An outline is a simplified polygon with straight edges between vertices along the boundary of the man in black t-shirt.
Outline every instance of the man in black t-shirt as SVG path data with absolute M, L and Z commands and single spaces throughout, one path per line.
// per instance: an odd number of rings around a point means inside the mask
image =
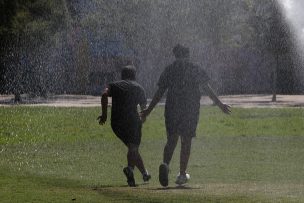
M 107 87 L 102 95 L 101 103 L 102 107 L 102 114 L 98 118 L 100 124 L 103 125 L 107 119 L 107 115 L 108 97 L 112 97 L 111 126 L 115 134 L 128 148 L 127 158 L 128 162 L 128 167 L 125 167 L 123 170 L 127 178 L 128 186 L 135 187 L 135 181 L 133 171 L 135 166 L 139 169 L 143 176 L 143 180 L 146 182 L 151 178 L 144 166 L 143 161 L 140 154 L 138 150 L 141 140 L 141 135 L 142 121 L 140 117 L 137 108 L 139 104 L 142 111 L 146 106 L 147 102 L 146 99 L 145 92 L 142 86 L 135 81 L 135 66 L 127 66 L 122 69 L 121 78 L 122 80 L 111 83 Z
M 173 50 L 176 60 L 171 65 L 167 66 L 161 75 L 158 84 L 158 88 L 148 108 L 141 112 L 142 119 L 148 116 L 164 94 L 168 89 L 165 108 L 165 120 L 167 135 L 167 142 L 164 151 L 163 163 L 159 166 L 159 180 L 162 186 L 168 186 L 168 181 L 169 165 L 179 137 L 181 137 L 180 167 L 180 171 L 175 184 L 181 185 L 186 183 L 190 177 L 190 175 L 186 173 L 191 147 L 191 140 L 196 134 L 196 129 L 199 117 L 199 113 L 201 93 L 200 88 L 203 88 L 216 105 L 225 113 L 229 114 L 230 110 L 228 105 L 222 103 L 215 94 L 208 83 L 209 78 L 205 72 L 189 61 L 189 49 L 180 45 L 176 45 Z

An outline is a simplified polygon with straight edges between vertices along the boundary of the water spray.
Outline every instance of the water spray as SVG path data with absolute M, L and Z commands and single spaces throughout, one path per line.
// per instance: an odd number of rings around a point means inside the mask
M 289 0 L 277 0 L 277 1 L 280 6 L 281 11 L 285 18 L 286 22 L 288 25 L 292 33 L 293 41 L 293 45 L 295 48 L 294 59 L 296 64 L 295 66 L 296 76 L 301 90 L 303 90 L 304 86 L 304 71 L 303 67 L 304 61 L 304 20 L 303 15 L 304 3 L 303 1 Z

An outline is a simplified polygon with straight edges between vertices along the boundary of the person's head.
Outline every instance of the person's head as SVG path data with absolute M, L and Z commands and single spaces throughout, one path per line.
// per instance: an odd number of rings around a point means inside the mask
M 124 80 L 135 80 L 136 78 L 136 70 L 135 66 L 131 65 L 126 65 L 128 66 L 124 66 L 122 69 L 121 74 L 121 79 Z
M 175 57 L 178 58 L 188 58 L 190 54 L 189 52 L 189 48 L 183 46 L 179 44 L 178 44 L 172 49 L 174 50 L 172 50 Z

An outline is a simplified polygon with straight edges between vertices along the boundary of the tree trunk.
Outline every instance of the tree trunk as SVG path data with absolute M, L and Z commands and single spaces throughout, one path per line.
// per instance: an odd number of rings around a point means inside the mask
M 273 96 L 272 97 L 272 102 L 276 102 L 277 100 L 276 98 L 277 94 L 276 96 L 277 92 L 277 72 L 279 64 L 279 54 L 276 54 L 276 66 L 274 67 L 273 74 L 272 89 Z

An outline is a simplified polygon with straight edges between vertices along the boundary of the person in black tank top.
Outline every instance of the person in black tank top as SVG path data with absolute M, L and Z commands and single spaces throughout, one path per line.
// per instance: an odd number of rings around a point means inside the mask
M 102 107 L 102 114 L 98 118 L 100 124 L 103 125 L 107 119 L 107 115 L 108 97 L 112 97 L 111 124 L 112 129 L 115 134 L 128 148 L 127 158 L 128 162 L 128 167 L 125 167 L 123 170 L 127 178 L 128 186 L 135 186 L 135 181 L 133 171 L 135 166 L 139 169 L 143 176 L 143 180 L 146 182 L 151 178 L 144 166 L 144 164 L 140 154 L 138 150 L 141 140 L 141 135 L 142 121 L 140 117 L 137 108 L 139 104 L 142 110 L 146 107 L 147 101 L 143 87 L 135 81 L 135 66 L 125 66 L 122 70 L 121 80 L 109 84 L 102 95 L 101 103 Z

